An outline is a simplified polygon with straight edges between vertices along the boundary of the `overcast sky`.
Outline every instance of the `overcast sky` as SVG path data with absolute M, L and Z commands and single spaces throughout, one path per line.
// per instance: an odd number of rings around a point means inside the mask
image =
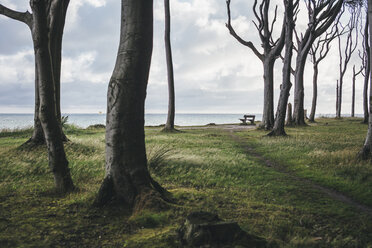
M 176 96 L 176 113 L 262 113 L 263 93 L 262 64 L 248 48 L 243 46 L 230 36 L 225 24 L 227 18 L 225 0 L 171 0 L 172 30 L 172 44 L 174 60 Z M 68 12 L 63 42 L 62 83 L 61 101 L 63 113 L 92 113 L 105 112 L 107 87 L 115 62 L 119 38 L 120 12 L 120 0 L 71 0 Z M 0 113 L 32 113 L 34 101 L 34 58 L 30 31 L 25 24 L 0 16 Z M 163 1 L 154 0 L 154 45 L 146 105 L 146 113 L 167 113 L 167 82 L 163 33 L 164 27 Z M 317 114 L 335 114 L 335 88 L 338 75 L 338 66 L 337 45 L 335 41 L 329 56 L 320 65 Z M 241 36 L 256 43 L 256 47 L 261 48 L 253 23 L 252 1 L 242 0 L 232 0 L 231 6 L 232 14 L 232 24 Z M 342 110 L 343 114 L 349 114 L 351 106 L 351 75 L 348 71 L 345 78 Z M 312 93 L 312 67 L 309 61 L 305 76 L 305 108 L 310 110 Z M 28 9 L 28 0 L 0 0 L 1 4 L 20 11 Z M 363 79 L 360 75 L 357 80 L 356 103 L 356 113 L 362 113 L 362 95 Z M 282 62 L 277 60 L 275 72 L 275 111 L 281 80 L 281 72 Z M 350 69 L 354 63 L 359 67 L 360 61 L 356 53 L 351 62 Z M 299 18 L 298 30 L 305 26 L 307 19 Z M 276 28 L 278 34 L 282 22 L 278 20 Z M 282 13 L 280 3 L 279 16 Z

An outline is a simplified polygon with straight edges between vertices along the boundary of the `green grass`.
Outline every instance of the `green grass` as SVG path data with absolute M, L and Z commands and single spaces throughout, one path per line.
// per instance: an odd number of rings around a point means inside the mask
M 66 196 L 55 194 L 53 187 L 53 178 L 47 167 L 47 156 L 45 146 L 30 151 L 18 148 L 29 136 L 32 131 L 0 132 L 0 247 L 179 247 L 176 237 L 176 230 L 189 212 L 199 210 L 215 212 L 224 220 L 235 220 L 247 232 L 265 238 L 271 247 L 372 247 L 372 225 L 371 216 L 367 216 L 352 207 L 331 199 L 326 195 L 263 164 L 254 157 L 247 155 L 241 145 L 232 140 L 229 134 L 219 130 L 186 130 L 171 134 L 160 132 L 160 128 L 146 128 L 146 142 L 149 153 L 160 153 L 167 150 L 166 155 L 153 159 L 157 164 L 151 170 L 153 177 L 172 193 L 177 202 L 168 210 L 161 213 L 146 211 L 133 216 L 126 208 L 116 207 L 99 209 L 91 206 L 104 176 L 104 129 L 83 130 L 75 127 L 69 127 L 64 130 L 71 141 L 65 145 L 74 182 L 79 190 Z M 290 136 L 286 138 L 266 138 L 263 131 L 254 130 L 237 133 L 248 143 L 264 156 L 285 166 L 294 173 L 343 192 L 371 207 L 371 163 L 356 161 L 355 155 L 362 145 L 366 131 L 366 126 L 359 124 L 360 120 L 346 119 L 339 121 L 323 119 L 313 126 L 304 128 L 291 128 L 287 130 Z

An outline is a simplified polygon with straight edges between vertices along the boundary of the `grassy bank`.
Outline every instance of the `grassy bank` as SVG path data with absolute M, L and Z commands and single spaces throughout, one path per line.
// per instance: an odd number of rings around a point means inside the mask
M 151 171 L 155 179 L 172 192 L 177 201 L 170 210 L 159 213 L 147 211 L 135 216 L 121 207 L 98 209 L 91 206 L 104 175 L 104 129 L 83 130 L 70 127 L 66 131 L 71 141 L 66 146 L 72 177 L 79 190 L 66 196 L 56 194 L 53 190 L 53 178 L 47 167 L 47 155 L 44 147 L 31 150 L 19 149 L 20 145 L 30 136 L 30 130 L 0 133 L 0 247 L 180 247 L 175 238 L 176 230 L 188 213 L 197 210 L 216 212 L 223 219 L 237 221 L 244 230 L 266 239 L 271 247 L 372 247 L 372 216 L 367 216 L 350 206 L 331 199 L 326 195 L 265 165 L 254 156 L 247 154 L 240 144 L 233 140 L 230 133 L 212 129 L 195 129 L 169 134 L 163 133 L 157 128 L 146 128 L 146 142 L 150 158 L 164 150 L 169 150 L 165 161 Z M 355 154 L 363 142 L 366 126 L 359 124 L 360 120 L 335 120 L 321 120 L 312 127 L 288 129 L 289 138 L 263 138 L 264 132 L 255 130 L 236 133 L 258 152 L 267 158 L 281 164 L 297 175 L 311 179 L 320 184 L 335 188 L 366 204 L 371 206 L 371 164 L 355 161 Z

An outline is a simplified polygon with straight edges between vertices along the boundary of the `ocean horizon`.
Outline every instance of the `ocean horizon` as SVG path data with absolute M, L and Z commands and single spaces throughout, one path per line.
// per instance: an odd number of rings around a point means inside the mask
M 189 126 L 206 125 L 210 123 L 222 124 L 240 123 L 239 118 L 242 118 L 244 114 L 223 114 L 205 113 L 201 114 L 189 113 L 175 114 L 175 125 L 182 126 Z M 6 113 L 8 114 L 0 114 L 0 129 L 19 129 L 32 127 L 34 115 L 32 114 Z M 62 116 L 68 116 L 68 124 L 72 124 L 82 128 L 85 128 L 91 125 L 100 124 L 105 124 L 106 120 L 106 114 L 82 113 L 79 114 L 75 113 L 63 113 Z M 166 123 L 167 118 L 167 114 L 162 114 L 150 113 L 145 115 L 145 126 L 158 126 Z M 263 114 L 253 114 L 256 115 L 256 120 L 261 120 Z
M 175 125 L 182 126 L 191 126 L 206 125 L 211 123 L 220 124 L 227 124 L 240 123 L 239 119 L 243 117 L 243 114 L 199 113 L 182 113 L 175 115 Z M 18 129 L 29 128 L 33 126 L 33 114 L 7 113 L 0 114 L 0 130 L 9 129 Z M 68 124 L 72 124 L 82 128 L 86 128 L 91 125 L 100 124 L 105 124 L 106 120 L 106 114 L 82 113 L 78 114 L 76 113 L 64 113 L 63 116 L 68 116 Z M 167 114 L 163 113 L 158 114 L 154 113 L 145 114 L 145 126 L 158 126 L 166 123 Z M 317 117 L 335 117 L 335 114 L 317 114 Z M 256 116 L 256 120 L 259 121 L 262 119 L 262 114 L 252 113 Z M 357 114 L 356 117 L 363 117 L 363 114 Z M 349 115 L 345 115 L 347 118 Z

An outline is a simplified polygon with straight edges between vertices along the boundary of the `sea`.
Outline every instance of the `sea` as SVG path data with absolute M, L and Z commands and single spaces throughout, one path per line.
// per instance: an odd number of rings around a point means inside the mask
M 240 123 L 239 118 L 242 118 L 244 114 L 214 114 L 176 114 L 175 119 L 175 125 L 184 126 L 193 126 L 206 125 L 211 123 L 220 124 L 225 124 Z M 33 114 L 0 114 L 0 130 L 8 130 L 28 128 L 33 126 Z M 106 114 L 78 114 L 74 113 L 72 114 L 66 113 L 62 116 L 68 116 L 68 124 L 72 124 L 82 128 L 85 128 L 91 125 L 98 124 L 105 124 L 106 118 Z M 165 124 L 167 118 L 167 114 L 149 114 L 145 114 L 145 126 L 156 126 L 160 125 Z M 261 120 L 262 114 L 256 114 L 256 120 Z

